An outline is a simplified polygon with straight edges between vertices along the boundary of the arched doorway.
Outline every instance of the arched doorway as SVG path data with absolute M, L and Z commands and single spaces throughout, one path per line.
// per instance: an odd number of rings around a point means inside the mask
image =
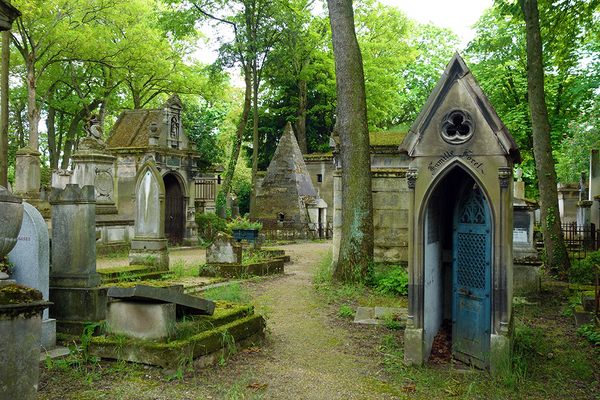
M 175 175 L 170 173 L 163 177 L 165 188 L 165 235 L 171 244 L 178 244 L 183 241 L 185 226 L 185 215 L 183 190 L 179 181 Z
M 455 166 L 437 184 L 430 196 L 423 216 L 424 295 L 423 311 L 424 321 L 424 340 L 428 358 L 435 336 L 441 331 L 452 338 L 452 354 L 454 358 L 485 369 L 489 362 L 491 314 L 492 219 L 489 204 L 485 194 L 478 183 L 461 167 Z

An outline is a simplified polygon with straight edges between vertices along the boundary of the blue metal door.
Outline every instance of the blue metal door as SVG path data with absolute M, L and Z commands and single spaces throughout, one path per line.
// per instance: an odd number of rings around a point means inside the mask
M 482 368 L 487 368 L 489 357 L 490 323 L 491 237 L 491 224 L 489 207 L 483 194 L 477 185 L 469 185 L 459 200 L 454 217 L 453 250 L 453 315 L 452 344 L 453 356 L 457 359 Z

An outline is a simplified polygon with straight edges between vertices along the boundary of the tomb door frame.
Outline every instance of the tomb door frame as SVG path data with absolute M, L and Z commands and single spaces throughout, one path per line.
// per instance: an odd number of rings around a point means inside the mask
M 186 218 L 187 200 L 185 183 L 179 174 L 174 171 L 169 171 L 163 175 L 163 179 L 165 186 L 165 235 L 171 243 L 180 243 L 185 239 L 186 223 Z

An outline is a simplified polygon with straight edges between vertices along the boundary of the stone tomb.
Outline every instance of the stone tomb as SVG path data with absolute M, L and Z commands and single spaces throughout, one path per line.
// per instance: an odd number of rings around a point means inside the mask
M 17 239 L 17 243 L 8 256 L 10 261 L 14 266 L 13 278 L 20 284 L 39 290 L 46 301 L 49 297 L 49 238 L 47 225 L 44 219 L 37 209 L 28 203 L 23 202 L 24 212 L 21 228 Z M 49 317 L 49 310 L 45 309 L 42 316 L 42 328 L 41 345 L 47 349 L 56 346 L 56 320 Z
M 400 147 L 411 159 L 407 175 L 409 192 L 408 243 L 409 301 L 405 342 L 405 361 L 409 364 L 422 364 L 429 359 L 434 338 L 443 327 L 445 320 L 451 321 L 453 358 L 495 372 L 497 367 L 507 362 L 510 354 L 510 331 L 512 295 L 512 252 L 513 198 L 512 167 L 521 160 L 516 144 L 460 56 L 455 54 Z
M 142 285 L 137 285 L 131 288 L 112 287 L 108 289 L 108 298 L 121 300 L 109 302 L 107 316 L 109 331 L 114 334 L 122 334 L 132 338 L 147 339 L 160 339 L 168 337 L 173 331 L 176 321 L 176 316 L 195 314 L 213 315 L 216 304 L 200 298 L 184 294 L 174 288 L 160 288 Z

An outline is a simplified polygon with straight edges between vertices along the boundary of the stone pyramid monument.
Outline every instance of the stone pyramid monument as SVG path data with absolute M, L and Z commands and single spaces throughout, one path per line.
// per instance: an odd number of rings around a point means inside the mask
M 254 218 L 258 219 L 267 227 L 271 227 L 284 225 L 288 227 L 300 227 L 309 222 L 307 207 L 316 203 L 318 196 L 314 187 L 290 123 L 288 122 L 262 182 L 257 189 Z

